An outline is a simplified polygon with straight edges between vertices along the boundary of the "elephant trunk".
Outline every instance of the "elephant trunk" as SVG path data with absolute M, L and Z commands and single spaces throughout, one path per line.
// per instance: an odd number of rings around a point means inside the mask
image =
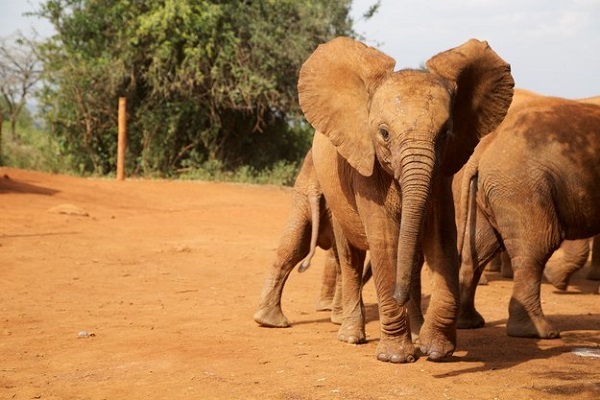
M 420 242 L 425 212 L 430 196 L 433 172 L 435 163 L 434 150 L 424 146 L 417 146 L 418 150 L 410 146 L 400 153 L 400 164 L 397 169 L 396 177 L 400 183 L 402 194 L 402 205 L 400 229 L 399 233 L 396 272 L 396 284 L 394 297 L 398 304 L 402 306 L 408 301 L 411 283 L 411 278 L 417 265 L 417 252 L 421 252 Z

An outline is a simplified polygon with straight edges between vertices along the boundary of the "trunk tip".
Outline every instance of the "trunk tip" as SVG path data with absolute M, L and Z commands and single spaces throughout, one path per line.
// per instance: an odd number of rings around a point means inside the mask
M 409 290 L 405 289 L 407 288 L 397 286 L 395 291 L 393 297 L 399 306 L 404 307 L 409 300 L 410 298 Z

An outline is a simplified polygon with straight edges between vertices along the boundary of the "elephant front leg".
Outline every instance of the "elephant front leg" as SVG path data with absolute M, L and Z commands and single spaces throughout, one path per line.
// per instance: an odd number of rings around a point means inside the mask
M 407 363 L 416 361 L 415 349 L 412 343 L 409 324 L 408 323 L 409 319 L 407 307 L 399 307 L 393 298 L 391 302 L 380 304 L 381 334 L 377 349 L 377 359 L 384 362 L 401 363 Z
M 394 296 L 394 281 L 396 266 L 396 245 L 389 243 L 371 244 L 371 261 L 374 281 L 377 291 L 381 331 L 380 338 L 376 351 L 377 359 L 384 362 L 401 363 L 415 362 L 416 358 L 415 348 L 411 339 L 411 327 L 410 322 L 414 321 L 418 325 L 413 333 L 416 338 L 421 324 L 420 302 L 418 298 L 412 299 L 405 305 L 399 305 Z M 409 317 L 409 306 L 415 311 L 415 315 Z M 413 282 L 420 288 L 418 282 Z M 418 314 L 415 308 L 419 307 Z
M 425 321 L 420 334 L 420 347 L 422 352 L 427 355 L 430 360 L 438 360 L 446 357 L 452 355 L 456 347 L 456 340 L 457 318 L 459 306 L 458 271 L 458 260 L 451 260 L 447 261 L 448 265 L 441 266 L 439 260 L 432 262 L 428 262 L 433 273 L 432 286 L 432 293 L 429 307 L 426 314 Z
M 430 360 L 438 360 L 451 355 L 456 347 L 456 339 L 457 319 L 459 308 L 459 260 L 457 248 L 453 201 L 448 181 L 441 191 L 434 195 L 432 210 L 426 221 L 422 245 L 426 260 L 432 272 L 432 294 L 420 337 L 420 349 Z

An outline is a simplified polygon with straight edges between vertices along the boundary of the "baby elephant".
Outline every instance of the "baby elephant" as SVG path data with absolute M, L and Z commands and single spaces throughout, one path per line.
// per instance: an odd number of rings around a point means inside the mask
M 599 205 L 600 180 L 600 106 L 560 98 L 546 97 L 523 91 L 515 91 L 514 100 L 504 121 L 494 132 L 483 139 L 464 168 L 459 209 L 460 216 L 458 242 L 463 264 L 461 268 L 462 291 L 469 287 L 473 297 L 482 266 L 502 247 L 507 250 L 514 272 L 513 294 L 509 304 L 508 335 L 522 337 L 556 338 L 560 334 L 543 315 L 540 299 L 540 287 L 543 269 L 550 256 L 564 241 L 588 238 L 600 233 L 600 209 Z M 481 316 L 463 300 L 461 318 L 476 323 Z M 475 270 L 475 285 L 467 279 L 470 270 L 473 280 L 473 266 Z

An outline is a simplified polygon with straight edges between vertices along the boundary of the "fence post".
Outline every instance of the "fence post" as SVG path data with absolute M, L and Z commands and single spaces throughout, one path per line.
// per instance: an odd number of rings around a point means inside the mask
M 117 181 L 123 181 L 125 177 L 124 176 L 125 160 L 127 137 L 127 129 L 126 106 L 126 97 L 120 97 L 118 104 L 118 138 L 117 161 L 117 170 L 116 177 Z

